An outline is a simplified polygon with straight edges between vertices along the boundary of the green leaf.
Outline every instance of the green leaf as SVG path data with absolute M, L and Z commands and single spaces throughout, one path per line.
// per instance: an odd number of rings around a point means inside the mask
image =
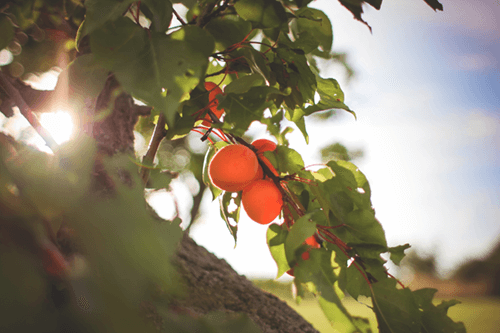
M 253 28 L 257 28 L 261 29 L 278 27 L 287 22 L 287 16 L 282 4 L 274 0 L 241 0 L 235 3 L 234 7 L 239 15 L 245 20 L 253 23 Z
M 376 219 L 373 211 L 361 209 L 357 209 L 347 214 L 344 221 L 346 226 L 334 229 L 332 232 L 345 242 L 348 244 L 371 244 L 380 246 L 386 250 L 387 246 L 384 229 Z
M 334 267 L 332 267 L 332 252 L 325 249 L 311 249 L 309 260 L 300 260 L 298 266 L 294 268 L 296 284 L 300 283 L 317 296 L 320 305 L 327 318 L 336 329 L 343 329 L 344 332 L 360 332 L 359 328 L 355 325 L 353 319 L 344 306 L 341 301 L 344 296 L 342 292 L 336 285 L 337 278 L 334 272 Z
M 125 0 L 121 1 L 113 0 L 87 0 L 84 4 L 86 8 L 85 22 L 85 35 L 93 32 L 100 27 L 105 24 L 109 21 L 113 21 L 123 16 L 128 7 L 135 1 L 133 0 Z
M 228 85 L 224 88 L 224 93 L 228 94 L 229 93 L 242 94 L 248 92 L 251 87 L 257 86 L 261 86 L 264 82 L 262 76 L 258 74 L 249 74 L 251 75 L 246 75 L 239 78 L 233 81 Z
M 249 34 L 252 29 L 252 23 L 244 20 L 239 16 L 230 14 L 211 19 L 205 27 L 205 29 L 212 35 L 216 42 L 218 49 L 223 50 L 241 41 Z
M 249 66 L 253 73 L 259 73 L 263 79 L 269 81 L 267 82 L 272 82 L 270 85 L 273 85 L 271 74 L 268 64 L 268 60 L 266 56 L 253 48 L 243 48 L 242 52 Z
M 275 63 L 282 67 L 281 63 L 283 59 L 287 64 L 287 73 L 289 77 L 287 80 L 294 84 L 286 85 L 292 87 L 296 86 L 302 97 L 303 102 L 311 102 L 314 100 L 314 96 L 317 86 L 316 77 L 312 72 L 305 56 L 301 50 L 296 50 L 281 46 L 276 49 L 277 58 L 276 56 Z
M 390 253 L 390 257 L 391 261 L 397 265 L 399 265 L 401 261 L 404 257 L 405 256 L 404 251 L 410 247 L 409 243 L 404 245 L 402 245 L 394 247 L 389 247 L 388 250 Z
M 406 288 L 404 289 L 397 289 L 395 279 L 385 279 L 372 284 L 373 292 L 373 308 L 379 324 L 379 329 L 381 333 L 390 332 L 397 333 L 395 332 L 421 333 L 421 321 L 419 308 L 410 290 Z M 428 332 L 437 332 L 432 330 Z
M 174 140 L 182 138 L 186 136 L 190 133 L 194 126 L 196 121 L 195 117 L 190 116 L 190 114 L 185 112 L 182 116 L 178 113 L 175 114 L 174 125 L 173 127 L 168 127 L 166 136 L 164 137 L 168 140 Z
M 159 32 L 165 32 L 169 28 L 171 21 L 173 13 L 173 9 L 172 4 L 169 0 L 144 0 L 141 5 L 146 5 L 148 8 L 151 15 L 146 15 L 151 21 L 151 28 L 154 28 L 154 31 Z M 146 11 L 143 12 L 146 14 Z
M 288 262 L 292 262 L 294 261 L 297 249 L 302 246 L 306 239 L 314 234 L 316 230 L 316 224 L 311 218 L 313 214 L 309 213 L 301 217 L 297 220 L 295 222 L 290 229 L 290 230 L 285 242 L 285 251 Z
M 322 47 L 323 51 L 331 51 L 333 39 L 332 25 L 325 13 L 317 9 L 305 7 L 295 13 L 298 18 L 294 22 L 292 25 L 292 30 L 296 39 L 300 40 L 302 37 L 305 32 L 308 38 L 317 40 L 318 44 Z
M 371 202 L 370 198 L 371 194 L 371 190 L 368 182 L 363 173 L 359 170 L 357 166 L 350 162 L 346 161 L 329 161 L 327 164 L 335 174 L 336 181 L 337 179 L 342 186 L 342 190 L 345 191 L 354 202 L 358 208 L 371 209 Z
M 363 20 L 361 16 L 363 12 L 362 6 L 365 2 L 369 4 L 376 9 L 379 10 L 381 6 L 382 0 L 339 0 L 339 2 L 353 14 L 355 19 L 356 19 L 365 24 L 370 30 L 371 32 L 371 27 Z
M 442 301 L 439 305 L 435 306 L 432 302 L 434 295 L 437 291 L 436 289 L 426 288 L 413 291 L 413 294 L 417 303 L 422 311 L 422 325 L 423 329 L 429 332 L 464 333 L 466 332 L 465 328 L 462 322 L 455 322 L 448 317 L 447 312 L 449 307 L 461 303 L 456 300 Z
M 296 151 L 286 146 L 278 145 L 274 152 L 278 161 L 278 169 L 282 172 L 287 173 L 287 172 L 291 174 L 300 172 L 304 167 L 304 163 L 302 158 L 300 154 Z
M 443 6 L 439 1 L 435 0 L 424 0 L 432 9 L 437 10 L 443 11 Z
M 367 297 L 371 296 L 371 291 L 368 283 L 365 278 L 352 262 L 349 267 L 342 269 L 339 278 L 339 287 L 343 290 L 347 291 L 352 298 L 357 299 L 360 295 L 367 296 Z
M 349 333 L 372 333 L 371 327 L 370 327 L 368 319 L 364 318 L 357 317 L 353 317 L 345 313 L 342 308 L 338 306 L 335 302 L 331 302 L 327 300 L 321 296 L 319 296 L 318 299 L 319 304 L 323 312 L 335 331 Z
M 152 168 L 154 169 L 150 169 L 147 187 L 146 188 L 159 190 L 160 189 L 168 189 L 172 179 L 174 178 L 172 174 L 170 172 L 156 168 Z
M 282 275 L 290 269 L 286 256 L 285 249 L 285 242 L 288 235 L 288 231 L 284 225 L 279 225 L 275 223 L 269 225 L 266 236 L 269 249 L 272 256 L 277 265 L 278 269 L 277 278 L 281 277 Z
M 4 15 L 0 15 L 0 50 L 1 50 L 7 47 L 13 38 L 14 36 L 14 28 L 12 25 L 11 21 Z
M 317 90 L 320 97 L 320 102 L 314 105 L 309 106 L 304 110 L 306 115 L 309 115 L 318 112 L 325 111 L 333 109 L 343 109 L 351 113 L 356 118 L 355 112 L 351 110 L 348 106 L 344 104 L 344 94 L 340 87 L 339 83 L 334 79 L 325 79 L 317 77 Z
M 148 32 L 124 17 L 108 24 L 91 34 L 90 44 L 95 57 L 103 67 L 113 71 L 124 88 L 136 98 L 164 113 L 169 127 L 173 129 L 176 110 L 183 99 L 189 98 L 189 94 L 201 80 L 208 63 L 208 56 L 213 51 L 214 45 L 213 40 L 208 33 L 196 26 L 186 26 L 169 35 L 161 33 Z
M 263 86 L 258 86 L 256 87 L 251 87 L 248 92 L 239 94 L 233 93 L 229 93 L 219 102 L 219 108 L 223 108 L 226 112 L 222 129 L 226 130 L 236 135 L 240 136 L 244 134 L 252 122 L 262 118 L 264 110 L 271 106 L 272 102 L 268 100 L 267 95 L 279 93 L 279 91 L 275 88 Z
M 309 142 L 309 137 L 306 128 L 304 116 L 305 115 L 304 111 L 300 108 L 296 108 L 292 110 L 287 108 L 287 112 L 285 114 L 287 119 L 295 123 L 303 135 L 305 140 L 308 145 Z
M 235 248 L 237 244 L 237 232 L 238 226 L 237 224 L 239 220 L 241 203 L 241 198 L 242 192 L 235 193 L 231 192 L 226 192 L 219 198 L 220 208 L 220 214 L 223 219 L 224 220 L 229 231 L 233 237 L 235 242 Z M 237 207 L 234 210 L 230 210 L 230 205 L 233 204 Z M 230 219 L 235 222 L 231 223 Z

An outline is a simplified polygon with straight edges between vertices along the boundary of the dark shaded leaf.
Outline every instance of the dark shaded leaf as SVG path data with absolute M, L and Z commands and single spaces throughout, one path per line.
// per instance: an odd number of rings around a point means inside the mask
M 439 10 L 441 11 L 443 10 L 443 6 L 439 1 L 435 0 L 424 0 L 429 6 L 435 10 Z
M 11 21 L 6 17 L 8 16 L 2 15 L 0 13 L 0 50 L 1 50 L 8 46 L 14 36 L 14 26 L 13 28 Z
M 278 1 L 272 0 L 241 0 L 236 2 L 234 6 L 237 12 L 244 20 L 252 22 L 254 28 L 261 28 L 261 29 L 278 27 L 287 22 L 287 16 L 284 7 Z
M 214 38 L 218 48 L 222 51 L 232 45 L 242 41 L 250 32 L 252 28 L 251 22 L 246 21 L 237 15 L 223 15 L 225 16 L 215 18 L 209 21 L 209 23 L 204 27 Z
M 356 19 L 365 24 L 370 30 L 371 32 L 371 27 L 363 20 L 361 16 L 363 12 L 362 6 L 365 2 L 369 4 L 376 9 L 379 10 L 382 2 L 382 0 L 339 0 L 339 2 L 353 14 L 355 19 Z

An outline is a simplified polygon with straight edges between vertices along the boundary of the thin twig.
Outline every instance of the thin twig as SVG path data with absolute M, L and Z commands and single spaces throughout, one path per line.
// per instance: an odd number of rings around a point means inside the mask
M 15 103 L 18 107 L 21 113 L 42 138 L 50 149 L 54 152 L 59 148 L 57 143 L 52 136 L 41 124 L 36 116 L 32 111 L 19 92 L 12 84 L 9 80 L 4 73 L 0 72 L 0 82 L 1 86 L 9 96 L 13 99 Z
M 183 19 L 176 11 L 173 7 L 173 12 L 179 22 L 183 25 L 187 25 L 187 24 Z
M 147 184 L 149 177 L 149 169 L 152 168 L 154 160 L 160 144 L 163 139 L 166 135 L 165 122 L 165 117 L 163 113 L 160 113 L 159 117 L 152 136 L 150 141 L 148 150 L 142 161 L 143 165 L 140 172 L 140 176 L 144 184 Z

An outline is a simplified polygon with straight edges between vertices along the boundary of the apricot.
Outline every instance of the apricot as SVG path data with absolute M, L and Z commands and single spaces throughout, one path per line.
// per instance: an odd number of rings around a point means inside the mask
M 315 235 L 313 235 L 305 240 L 305 243 L 313 248 L 320 248 L 321 246 L 316 239 Z
M 267 224 L 273 221 L 279 214 L 282 208 L 283 202 L 281 193 L 274 183 L 270 180 L 263 179 L 252 182 L 251 184 L 244 188 L 242 195 L 242 204 L 248 216 L 254 221 L 260 224 Z
M 223 190 L 233 192 L 237 192 L 242 190 L 254 180 L 258 171 L 259 164 L 255 153 L 250 149 L 242 145 L 228 145 L 219 150 L 212 159 L 209 166 L 208 171 L 211 182 L 217 187 Z
M 210 92 L 209 93 L 209 109 L 215 114 L 217 118 L 220 118 L 224 112 L 224 109 L 217 109 L 219 102 L 216 96 L 223 93 L 219 86 L 212 82 L 205 82 L 205 89 Z M 204 118 L 202 125 L 206 126 L 210 126 L 212 122 L 212 120 L 209 114 L 207 113 Z
M 252 145 L 257 149 L 257 153 L 259 158 L 271 171 L 275 176 L 279 176 L 279 174 L 269 160 L 265 157 L 264 158 L 263 152 L 268 151 L 274 151 L 277 147 L 276 143 L 266 139 L 259 139 L 252 142 Z
M 262 153 L 266 151 L 273 151 L 275 150 L 277 146 L 276 143 L 266 139 L 260 139 L 253 141 L 252 144 L 257 150 L 257 153 Z

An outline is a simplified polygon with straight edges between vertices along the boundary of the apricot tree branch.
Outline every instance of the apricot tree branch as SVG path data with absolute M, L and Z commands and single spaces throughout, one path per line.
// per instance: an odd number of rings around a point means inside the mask
M 165 121 L 164 113 L 160 113 L 159 117 L 152 136 L 150 141 L 148 150 L 142 161 L 143 165 L 140 172 L 140 176 L 144 184 L 147 184 L 149 177 L 149 169 L 153 166 L 153 162 L 161 142 L 166 136 Z
M 21 113 L 42 138 L 53 152 L 57 149 L 58 145 L 52 136 L 41 124 L 36 116 L 32 111 L 19 92 L 13 85 L 4 73 L 0 71 L 0 84 L 3 90 L 12 98 L 14 102 L 18 107 Z

